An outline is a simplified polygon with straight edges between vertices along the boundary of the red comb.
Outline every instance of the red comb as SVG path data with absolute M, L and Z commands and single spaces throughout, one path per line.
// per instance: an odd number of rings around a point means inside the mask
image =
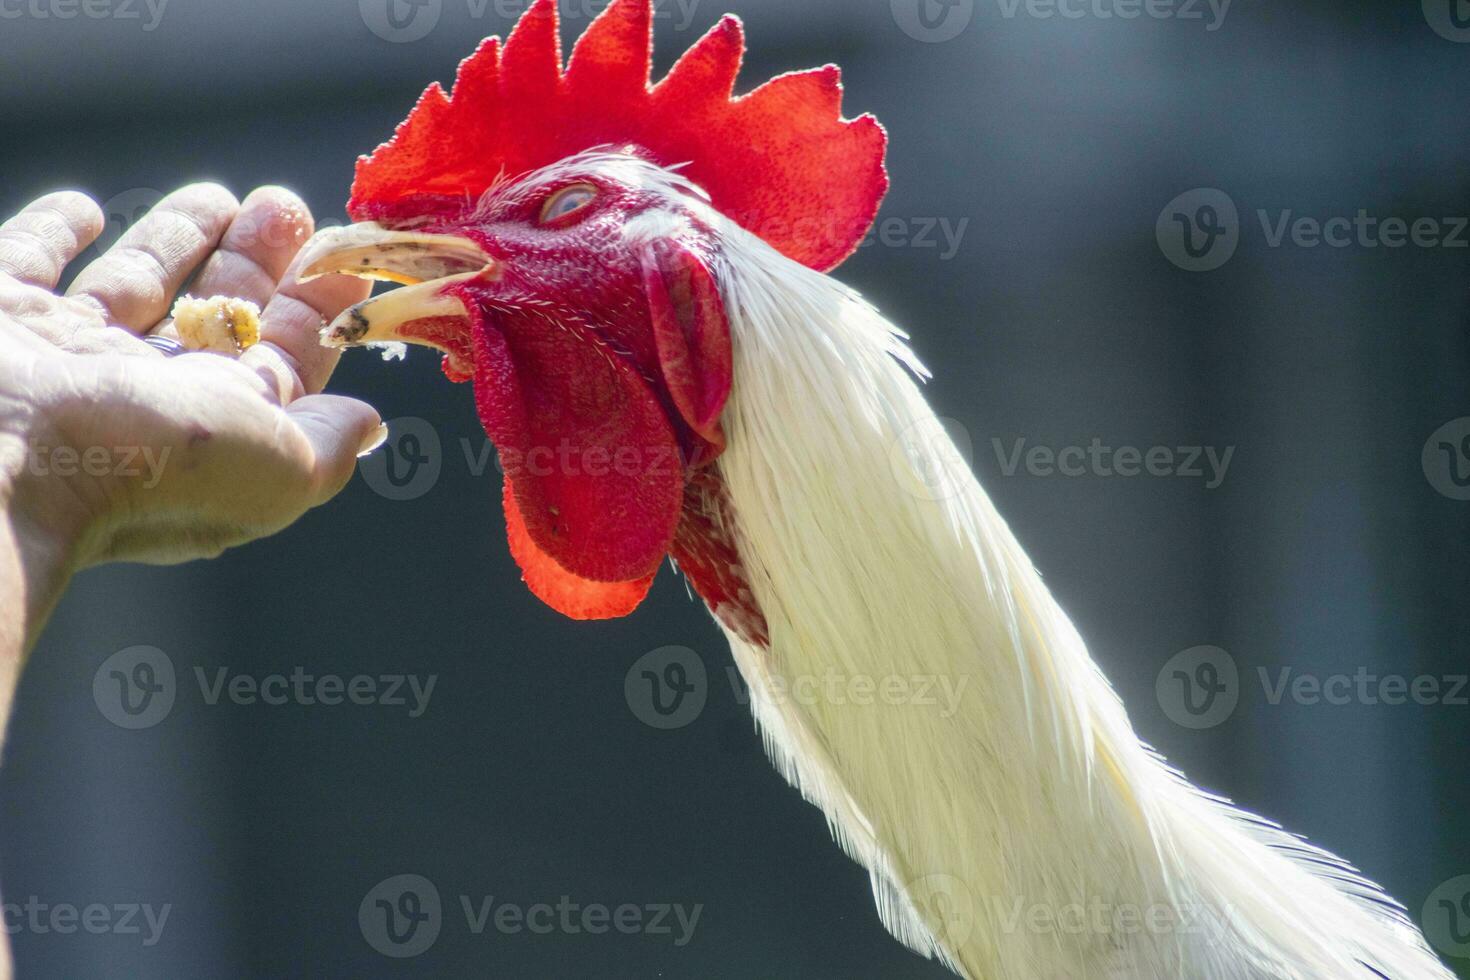
M 515 177 L 598 145 L 638 145 L 664 166 L 687 164 L 682 173 L 709 193 L 716 208 L 793 259 L 825 272 L 853 252 L 871 225 L 888 184 L 884 161 L 887 134 L 872 116 L 842 119 L 840 71 L 835 65 L 779 76 L 743 97 L 731 97 L 745 47 L 740 19 L 728 14 L 678 61 L 663 82 L 651 86 L 652 21 L 650 0 L 616 0 L 586 29 L 563 73 L 556 0 L 537 0 L 524 14 L 505 43 L 490 37 L 460 66 L 451 98 L 438 83 L 429 87 L 391 140 L 358 162 L 349 210 L 358 221 L 405 197 L 422 194 L 478 196 L 502 177 Z

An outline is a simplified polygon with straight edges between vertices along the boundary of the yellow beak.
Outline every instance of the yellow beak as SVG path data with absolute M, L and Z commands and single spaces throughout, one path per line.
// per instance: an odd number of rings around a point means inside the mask
M 340 347 L 389 342 L 409 342 L 439 347 L 423 338 L 402 334 L 402 327 L 413 320 L 446 316 L 466 317 L 467 312 L 459 299 L 444 292 L 448 286 L 480 277 L 498 278 L 501 265 L 470 239 L 458 236 L 391 230 L 371 221 L 322 231 L 304 246 L 299 281 L 306 282 L 332 273 L 372 280 L 397 282 L 404 286 L 348 308 L 321 332 L 324 346 Z

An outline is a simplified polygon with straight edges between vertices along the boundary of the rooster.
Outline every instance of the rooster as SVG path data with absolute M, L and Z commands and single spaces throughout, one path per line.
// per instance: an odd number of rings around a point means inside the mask
M 829 273 L 861 242 L 887 189 L 885 132 L 871 116 L 843 119 L 837 67 L 783 75 L 738 98 L 731 95 L 745 48 L 740 20 L 727 16 L 652 85 L 650 0 L 615 0 L 588 28 L 563 67 L 555 0 L 537 0 L 504 42 L 490 37 L 461 65 L 451 93 L 431 85 L 390 141 L 359 161 L 348 211 L 357 224 L 323 233 L 308 246 L 304 275 L 350 274 L 404 284 L 347 311 L 322 332 L 328 346 L 410 342 L 439 349 L 449 379 L 473 382 L 477 411 L 502 460 L 508 544 L 532 593 L 569 617 L 598 620 L 630 614 L 670 556 L 727 635 L 773 763 L 826 816 L 837 842 L 868 869 L 880 919 L 901 942 L 972 980 L 1449 978 L 1402 909 L 1344 862 L 1193 787 L 1139 741 L 1111 687 L 919 393 L 924 373 L 901 332 Z M 924 705 L 785 696 L 803 677 L 968 680 L 952 713 Z

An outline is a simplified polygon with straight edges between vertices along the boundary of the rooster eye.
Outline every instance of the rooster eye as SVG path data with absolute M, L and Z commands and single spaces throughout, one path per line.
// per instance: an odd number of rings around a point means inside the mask
M 586 184 L 577 184 L 562 189 L 548 199 L 542 209 L 541 224 L 548 224 L 568 216 L 584 208 L 594 200 L 597 192 L 593 186 Z

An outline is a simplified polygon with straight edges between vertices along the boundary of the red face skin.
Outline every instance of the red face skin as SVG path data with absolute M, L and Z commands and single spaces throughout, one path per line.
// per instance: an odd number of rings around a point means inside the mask
M 445 370 L 454 381 L 470 380 L 465 369 L 473 367 L 473 329 L 513 332 L 532 342 L 545 337 L 550 323 L 586 333 L 586 339 L 627 360 L 655 389 L 668 408 L 683 449 L 696 464 L 711 453 L 710 441 L 698 438 L 675 410 L 662 376 L 645 286 L 642 257 L 623 240 L 628 220 L 651 211 L 678 212 L 691 226 L 691 234 L 679 245 L 701 257 L 714 250 L 710 232 L 691 211 L 659 190 L 629 185 L 591 167 L 547 181 L 533 179 L 503 185 L 470 207 L 461 199 L 434 196 L 409 198 L 384 208 L 362 207 L 359 216 L 395 228 L 461 236 L 475 241 L 497 264 L 496 274 L 450 289 L 471 312 L 472 321 L 444 322 L 444 317 L 408 332 L 414 336 L 428 336 L 456 350 Z M 564 191 L 587 188 L 593 196 L 581 207 L 551 218 L 545 210 Z
M 716 211 L 759 236 L 788 258 L 825 273 L 849 256 L 870 226 L 886 190 L 885 133 L 873 117 L 843 118 L 840 72 L 834 65 L 782 75 L 735 97 L 745 40 L 739 18 L 726 15 L 655 83 L 652 72 L 654 10 L 651 0 L 611 0 L 563 60 L 556 0 L 533 0 L 506 40 L 487 38 L 460 66 L 451 90 L 431 84 L 389 141 L 358 161 L 349 210 L 355 220 L 472 238 L 500 263 L 498 272 L 451 288 L 469 315 L 411 322 L 408 332 L 450 351 L 445 370 L 456 380 L 474 379 L 478 411 L 507 471 L 506 511 L 511 546 L 534 592 L 571 617 L 600 618 L 625 614 L 639 602 L 665 554 L 673 554 L 721 619 L 751 638 L 766 630 L 738 575 L 733 545 L 717 533 L 724 496 L 712 463 L 725 446 L 719 417 L 731 389 L 730 331 L 710 260 L 721 244 L 698 221 L 675 223 L 669 237 L 630 244 L 622 232 L 651 213 L 689 211 L 675 180 L 586 152 L 590 147 L 631 146 L 645 160 L 676 164 Z M 596 187 L 596 199 L 574 215 L 545 210 L 549 195 L 580 179 Z M 557 161 L 563 165 L 511 185 L 502 176 L 535 171 Z M 624 454 L 608 471 L 603 453 Z
M 764 626 L 746 587 L 733 573 L 739 558 L 714 517 L 727 503 L 712 464 L 725 445 L 717 420 L 730 387 L 729 327 L 707 262 L 717 243 L 678 191 L 637 179 L 641 166 L 556 167 L 555 174 L 502 185 L 471 206 L 460 199 L 418 197 L 356 216 L 389 226 L 471 238 L 495 263 L 492 272 L 446 289 L 466 306 L 469 320 L 441 317 L 409 323 L 401 332 L 446 346 L 445 372 L 454 380 L 475 380 L 478 413 L 499 450 L 507 479 L 506 507 L 512 546 L 534 592 L 566 614 L 588 619 L 625 614 L 642 599 L 664 555 L 672 554 L 715 612 L 753 640 L 764 640 Z M 677 240 L 629 242 L 627 223 L 654 210 L 679 215 Z

